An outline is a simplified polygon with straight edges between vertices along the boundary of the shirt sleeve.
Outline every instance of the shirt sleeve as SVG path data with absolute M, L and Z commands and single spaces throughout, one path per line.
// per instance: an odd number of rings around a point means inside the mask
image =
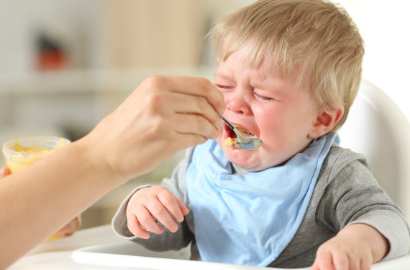
M 408 228 L 406 224 L 399 216 L 394 213 L 390 211 L 382 210 L 374 210 L 365 214 L 349 224 L 353 224 L 360 223 L 369 225 L 377 229 L 380 233 L 386 237 L 390 244 L 390 249 L 387 255 L 382 260 L 388 260 L 396 258 L 404 255 L 408 253 L 410 248 L 409 244 L 410 240 L 409 237 Z
M 376 229 L 387 238 L 390 244 L 390 250 L 383 260 L 392 259 L 407 254 L 410 248 L 410 231 L 403 214 L 400 208 L 396 205 L 379 185 L 371 173 L 369 165 L 363 156 L 350 151 L 344 151 L 334 162 L 328 181 L 317 210 L 317 219 L 331 229 L 337 232 L 350 224 L 361 223 L 368 224 Z
M 115 234 L 122 238 L 138 243 L 151 250 L 161 251 L 173 249 L 174 250 L 178 250 L 188 245 L 194 236 L 192 234 L 186 221 L 192 219 L 192 214 L 191 212 L 184 218 L 184 222 L 178 224 L 179 227 L 177 232 L 173 233 L 165 228 L 162 234 L 158 235 L 151 233 L 149 239 L 142 239 L 135 236 L 130 232 L 127 226 L 127 222 L 126 211 L 129 201 L 133 194 L 142 188 L 150 186 L 149 185 L 145 185 L 138 187 L 129 194 L 121 204 L 113 218 L 112 223 L 112 227 Z M 171 178 L 167 178 L 162 181 L 162 185 L 166 187 L 177 197 L 183 201 L 185 205 L 189 208 L 189 204 L 188 197 L 186 193 L 186 183 L 185 178 L 186 174 L 186 170 L 190 161 L 192 150 L 189 149 L 184 159 L 180 161 L 180 162 L 174 170 Z

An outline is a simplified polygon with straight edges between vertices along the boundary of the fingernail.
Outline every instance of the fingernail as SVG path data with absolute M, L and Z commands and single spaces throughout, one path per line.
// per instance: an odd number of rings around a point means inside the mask
M 7 167 L 3 167 L 1 170 L 0 175 L 5 176 L 10 175 L 11 173 L 10 169 Z
M 177 229 L 179 228 L 177 224 L 173 224 L 175 225 L 170 226 L 169 230 L 174 233 L 179 230 Z
M 146 239 L 149 239 L 150 238 L 150 234 L 148 231 L 147 234 L 142 235 L 138 238 Z

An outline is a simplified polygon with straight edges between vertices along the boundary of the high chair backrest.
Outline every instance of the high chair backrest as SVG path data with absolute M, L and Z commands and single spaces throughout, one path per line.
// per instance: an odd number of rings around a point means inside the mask
M 410 123 L 406 117 L 394 101 L 381 90 L 372 84 L 366 81 L 362 81 L 358 95 L 351 108 L 346 122 L 339 131 L 342 146 L 363 154 L 369 159 L 372 169 L 372 171 L 379 183 L 386 191 L 395 203 L 399 205 L 405 214 L 407 221 L 410 221 Z

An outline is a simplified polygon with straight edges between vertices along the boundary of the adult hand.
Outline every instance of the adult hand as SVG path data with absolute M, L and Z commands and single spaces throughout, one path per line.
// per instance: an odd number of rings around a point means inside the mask
M 93 157 L 101 163 L 106 164 L 116 175 L 120 175 L 126 180 L 154 169 L 159 163 L 169 158 L 178 151 L 204 142 L 208 139 L 214 139 L 218 136 L 218 132 L 222 127 L 218 113 L 224 111 L 224 102 L 222 94 L 210 81 L 202 78 L 182 77 L 161 77 L 156 76 L 148 78 L 111 114 L 102 121 L 87 137 L 87 143 L 96 146 L 91 148 L 96 150 Z
M 222 126 L 218 113 L 223 112 L 224 108 L 223 96 L 211 82 L 205 79 L 181 77 L 150 77 L 143 82 L 116 110 L 100 122 L 87 136 L 60 149 L 24 169 L 3 179 L 0 191 L 0 212 L 2 216 L 0 220 L 0 269 L 5 268 L 33 247 L 64 226 L 108 192 L 134 177 L 148 172 L 180 150 L 215 138 Z M 25 199 L 16 201 L 16 197 Z M 28 208 L 26 202 L 31 203 Z

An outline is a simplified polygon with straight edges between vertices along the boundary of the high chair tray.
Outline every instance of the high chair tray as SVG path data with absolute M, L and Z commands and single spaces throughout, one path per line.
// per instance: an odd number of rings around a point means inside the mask
M 232 270 L 236 269 L 241 270 L 260 270 L 260 267 L 243 266 L 227 264 L 213 263 L 209 263 L 189 260 L 189 250 L 188 248 L 178 251 L 173 251 L 159 252 L 151 251 L 137 244 L 128 241 L 126 242 L 122 241 L 115 243 L 105 244 L 78 249 L 73 252 L 72 258 L 75 262 L 83 264 L 89 264 L 114 267 L 125 267 L 128 269 L 165 269 L 170 270 L 174 269 L 181 270 L 189 270 L 193 269 L 198 270 L 204 269 L 227 270 Z M 268 268 L 271 269 L 282 269 L 280 268 Z
M 121 241 L 82 248 L 75 250 L 72 254 L 72 259 L 77 263 L 112 267 L 116 267 L 130 269 L 153 269 L 157 270 L 164 269 L 171 270 L 175 269 L 180 270 L 189 270 L 193 269 L 198 270 L 206 269 L 225 270 L 260 270 L 262 267 L 243 266 L 227 264 L 209 263 L 189 260 L 190 253 L 188 248 L 178 251 L 171 251 L 161 252 L 151 251 L 137 244 L 127 241 Z M 382 262 L 372 265 L 371 270 L 410 270 L 410 254 L 403 257 L 387 261 Z M 282 268 L 268 268 L 274 270 L 285 270 Z M 298 268 L 298 270 L 307 270 L 311 267 L 306 268 Z

